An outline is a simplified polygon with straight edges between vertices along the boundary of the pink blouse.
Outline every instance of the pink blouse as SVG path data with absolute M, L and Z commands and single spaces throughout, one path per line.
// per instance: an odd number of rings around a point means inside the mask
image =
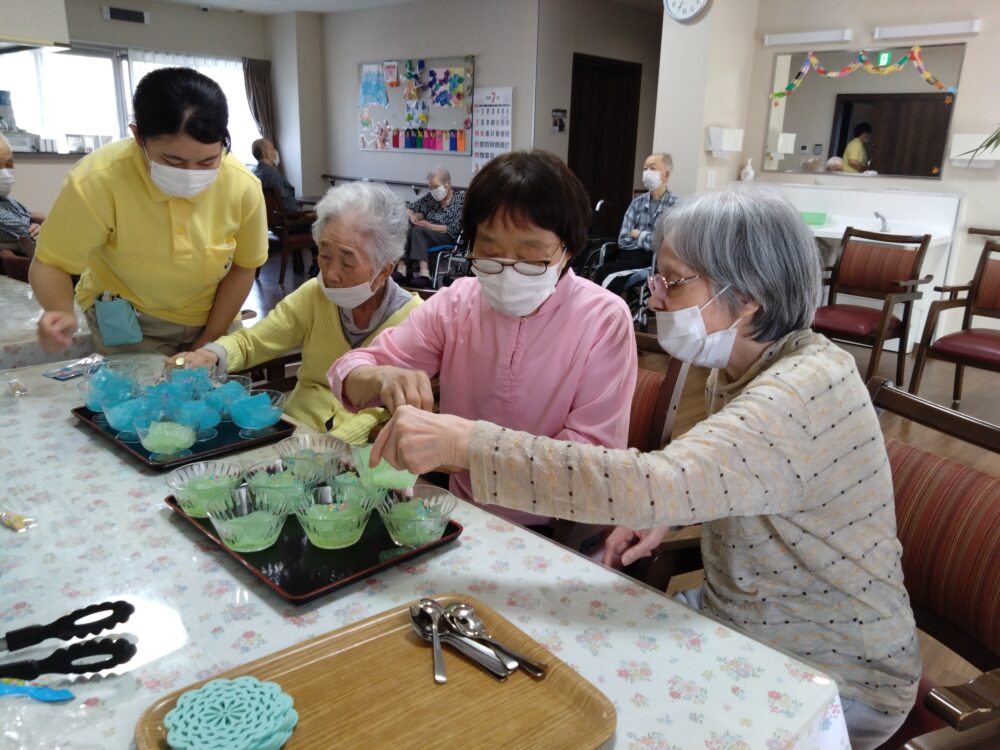
M 440 377 L 440 411 L 546 437 L 618 448 L 627 448 L 630 407 L 637 374 L 637 353 L 631 316 L 624 300 L 590 282 L 577 277 L 571 269 L 561 278 L 554 293 L 529 317 L 510 317 L 497 312 L 482 296 L 477 278 L 461 278 L 416 308 L 402 325 L 384 331 L 368 347 L 351 350 L 331 365 L 328 376 L 333 394 L 351 409 L 343 394 L 343 381 L 352 370 L 361 365 L 387 365 L 420 370 Z M 487 504 L 486 508 L 520 524 L 543 524 L 551 519 Z M 465 472 L 451 476 L 451 491 L 467 499 L 473 499 L 469 474 Z

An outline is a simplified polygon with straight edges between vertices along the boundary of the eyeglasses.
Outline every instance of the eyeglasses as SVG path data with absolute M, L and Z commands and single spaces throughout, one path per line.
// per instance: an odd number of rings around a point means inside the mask
M 552 264 L 560 262 L 565 252 L 565 245 L 561 244 L 558 249 L 562 251 L 559 258 L 537 261 L 517 261 L 488 258 L 470 258 L 470 264 L 474 270 L 487 275 L 493 275 L 501 273 L 505 267 L 511 267 L 515 271 L 526 276 L 539 276 L 544 274 Z
M 664 277 L 658 274 L 653 274 L 648 278 L 647 283 L 652 299 L 661 304 L 667 300 L 671 291 L 676 288 L 695 280 L 703 278 L 697 274 L 667 282 Z

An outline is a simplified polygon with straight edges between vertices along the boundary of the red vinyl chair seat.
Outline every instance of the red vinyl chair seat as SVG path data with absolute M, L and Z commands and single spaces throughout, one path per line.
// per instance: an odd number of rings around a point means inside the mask
M 882 314 L 881 310 L 856 305 L 842 304 L 824 305 L 817 309 L 813 328 L 821 333 L 836 335 L 873 336 L 877 334 Z M 900 318 L 895 315 L 891 317 L 887 338 L 893 338 L 898 337 L 901 324 Z
M 1000 330 L 974 328 L 961 331 L 941 337 L 931 346 L 932 351 L 951 355 L 958 356 L 990 365 L 1000 367 Z

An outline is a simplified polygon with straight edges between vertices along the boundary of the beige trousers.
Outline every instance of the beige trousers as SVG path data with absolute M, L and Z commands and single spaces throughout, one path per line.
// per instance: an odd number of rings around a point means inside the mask
M 138 318 L 143 338 L 138 344 L 110 347 L 105 345 L 98 326 L 95 307 L 91 306 L 84 313 L 92 334 L 95 351 L 107 355 L 135 352 L 147 352 L 158 353 L 168 356 L 188 350 L 203 330 L 204 326 L 189 326 L 167 321 L 145 313 L 139 313 Z M 235 321 L 229 332 L 241 328 L 241 321 Z

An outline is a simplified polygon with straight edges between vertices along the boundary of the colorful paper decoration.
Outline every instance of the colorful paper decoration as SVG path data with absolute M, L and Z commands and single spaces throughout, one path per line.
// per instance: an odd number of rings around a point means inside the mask
M 398 78 L 398 61 L 385 61 L 383 64 L 383 74 L 385 85 L 390 88 L 398 88 L 400 84 Z
M 381 64 L 374 63 L 372 64 L 364 64 L 362 68 L 358 106 L 363 107 L 369 105 L 385 106 L 389 103 L 385 88 L 385 83 Z
M 955 87 L 947 87 L 927 70 L 920 54 L 920 46 L 914 46 L 894 64 L 880 67 L 872 63 L 864 50 L 859 52 L 855 61 L 834 72 L 829 72 L 823 67 L 815 53 L 811 51 L 807 54 L 802 66 L 795 76 L 783 90 L 771 93 L 771 98 L 775 100 L 789 96 L 794 92 L 811 69 L 815 70 L 819 76 L 834 78 L 843 78 L 861 69 L 870 74 L 887 75 L 902 71 L 908 62 L 914 66 L 927 83 L 939 90 L 944 90 L 951 94 L 958 93 Z
M 463 68 L 429 68 L 427 76 L 431 104 L 443 107 L 459 107 L 464 105 L 464 87 L 465 77 Z
M 404 100 L 415 100 L 419 99 L 426 85 L 423 81 L 423 76 L 425 65 L 425 61 L 421 59 L 419 60 L 406 60 L 404 76 L 406 82 L 403 95 Z
M 406 125 L 423 126 L 427 124 L 429 120 L 429 108 L 427 102 L 418 98 L 417 100 L 405 100 L 405 113 L 404 118 Z

